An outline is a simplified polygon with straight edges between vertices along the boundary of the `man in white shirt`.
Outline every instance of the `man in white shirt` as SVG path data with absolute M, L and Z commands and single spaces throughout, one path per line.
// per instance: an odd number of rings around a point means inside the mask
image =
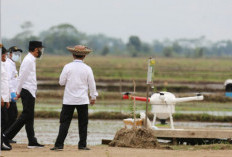
M 9 54 L 7 59 L 6 60 L 6 68 L 7 68 L 9 84 L 11 97 L 10 106 L 8 110 L 8 118 L 9 116 L 8 123 L 8 127 L 10 127 L 16 120 L 18 115 L 18 111 L 16 101 L 14 98 L 16 97 L 17 84 L 18 80 L 18 72 L 16 68 L 16 63 L 14 62 L 21 62 L 21 56 L 22 50 L 16 47 L 17 46 L 13 46 L 9 48 Z M 10 143 L 16 143 L 16 141 L 14 141 L 11 139 L 10 138 Z
M 21 115 L 19 117 L 4 133 L 4 138 L 3 140 L 6 145 L 10 146 L 9 141 L 9 139 L 13 139 L 25 124 L 25 127 L 29 143 L 27 148 L 34 148 L 43 147 L 45 146 L 38 143 L 36 137 L 35 139 L 34 126 L 34 110 L 36 94 L 37 89 L 36 68 L 36 58 L 38 58 L 42 55 L 43 51 L 43 47 L 42 42 L 38 41 L 30 41 L 29 44 L 29 52 L 25 57 L 20 67 L 18 83 L 16 92 L 17 94 L 16 100 L 17 99 L 21 97 L 23 106 L 23 110 Z
M 0 46 L 2 48 L 1 65 L 1 150 L 11 150 L 11 147 L 4 145 L 3 140 L 3 132 L 6 130 L 8 122 L 8 116 L 7 111 L 10 105 L 9 103 L 10 99 L 10 92 L 9 87 L 8 76 L 6 67 L 5 63 L 6 59 L 6 55 L 7 51 L 2 45 L 1 43 Z
M 88 115 L 88 104 L 94 105 L 96 98 L 98 94 L 96 90 L 96 86 L 93 73 L 91 68 L 83 62 L 85 56 L 91 52 L 92 50 L 82 45 L 78 45 L 72 48 L 68 47 L 67 49 L 74 54 L 73 55 L 74 61 L 70 63 L 65 65 L 62 72 L 60 76 L 59 83 L 61 86 L 65 85 L 65 89 L 63 99 L 63 105 L 60 117 L 60 127 L 57 139 L 56 138 L 55 146 L 50 150 L 63 150 L 64 142 L 67 135 L 68 131 L 73 115 L 75 109 L 77 109 L 78 117 L 79 138 L 80 138 L 78 145 L 78 150 L 90 150 L 86 146 L 87 137 Z M 89 91 L 90 99 L 89 101 L 88 92 Z

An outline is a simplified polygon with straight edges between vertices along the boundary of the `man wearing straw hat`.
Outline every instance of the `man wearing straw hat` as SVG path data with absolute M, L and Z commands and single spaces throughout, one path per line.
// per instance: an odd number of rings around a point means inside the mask
M 96 98 L 98 94 L 96 90 L 96 86 L 93 73 L 91 68 L 83 62 L 85 56 L 89 54 L 92 50 L 85 46 L 77 45 L 73 47 L 66 47 L 73 55 L 74 60 L 72 62 L 65 65 L 60 76 L 59 83 L 62 87 L 64 85 L 65 87 L 62 110 L 60 116 L 60 126 L 58 136 L 56 140 L 55 145 L 51 150 L 63 150 L 64 142 L 67 135 L 68 131 L 73 115 L 75 109 L 77 109 L 78 117 L 79 138 L 78 149 L 81 150 L 91 150 L 87 147 L 87 136 L 88 114 L 88 104 L 94 105 Z M 89 101 L 88 92 L 89 91 L 90 99 Z

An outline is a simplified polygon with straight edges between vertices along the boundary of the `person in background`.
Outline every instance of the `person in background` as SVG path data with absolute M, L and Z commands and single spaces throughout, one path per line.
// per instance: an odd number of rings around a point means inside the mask
M 9 139 L 13 139 L 22 128 L 25 125 L 27 136 L 29 142 L 28 144 L 28 148 L 40 148 L 45 146 L 40 144 L 39 144 L 35 136 L 34 127 L 34 112 L 36 93 L 37 89 L 36 68 L 36 58 L 40 58 L 43 53 L 43 47 L 42 42 L 38 41 L 30 41 L 29 44 L 29 52 L 25 57 L 20 67 L 19 73 L 19 77 L 18 82 L 16 94 L 16 100 L 20 98 L 21 97 L 23 108 L 22 114 L 19 117 L 4 133 L 3 136 L 3 140 L 4 144 L 10 147 L 12 146 L 9 143 Z
M 7 109 L 8 109 L 10 105 L 9 100 L 10 102 L 10 92 L 9 88 L 8 75 L 5 63 L 6 59 L 7 51 L 3 46 L 4 45 L 0 44 L 1 50 L 2 48 L 1 55 L 1 150 L 11 150 L 11 147 L 8 146 L 4 144 L 2 138 L 3 140 L 3 133 L 6 129 L 7 128 L 8 118 Z
M 21 56 L 22 50 L 18 48 L 15 46 L 11 47 L 8 49 L 9 53 L 7 60 L 6 58 L 6 66 L 8 74 L 9 84 L 11 97 L 10 106 L 8 110 L 8 129 L 16 120 L 18 115 L 18 111 L 17 107 L 16 100 L 15 101 L 17 87 L 18 77 L 18 72 L 16 68 L 16 62 L 21 62 Z M 9 139 L 10 141 L 8 142 L 12 143 L 16 143 L 16 141 Z
M 88 115 L 88 104 L 94 105 L 96 98 L 98 94 L 96 90 L 96 86 L 93 73 L 91 68 L 83 62 L 85 56 L 91 52 L 92 50 L 82 45 L 78 45 L 74 47 L 69 47 L 67 48 L 73 55 L 74 60 L 70 63 L 65 65 L 60 76 L 59 83 L 61 86 L 65 86 L 65 89 L 63 99 L 63 105 L 62 110 L 60 116 L 60 126 L 58 136 L 56 140 L 55 145 L 51 150 L 57 151 L 58 150 L 63 150 L 64 145 L 64 141 L 67 135 L 68 131 L 73 115 L 75 109 L 77 109 L 78 117 L 79 138 L 78 149 L 81 150 L 91 150 L 87 147 L 87 137 Z M 89 102 L 88 90 L 90 94 L 90 100 Z

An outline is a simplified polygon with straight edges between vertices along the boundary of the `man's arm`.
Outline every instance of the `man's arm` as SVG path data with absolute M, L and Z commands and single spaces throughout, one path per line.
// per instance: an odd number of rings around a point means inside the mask
M 3 103 L 5 103 L 2 97 L 1 98 L 1 107 L 4 107 L 5 104 Z M 6 102 L 6 104 L 7 110 L 10 106 L 10 103 L 8 102 Z
M 2 97 L 1 98 L 1 107 L 4 107 L 4 101 Z
M 11 83 L 13 78 L 14 78 L 13 75 L 13 71 L 11 66 L 9 62 L 7 60 L 5 66 L 6 64 L 6 66 L 8 77 L 8 79 L 10 91 L 10 93 L 12 88 L 13 90 L 13 84 Z
M 93 73 L 91 67 L 89 71 L 88 82 L 89 88 L 91 100 L 90 99 L 90 104 L 92 104 L 92 106 L 95 102 L 96 98 L 98 95 L 98 93 L 96 89 L 96 83 L 95 82 Z
M 32 63 L 29 61 L 27 61 L 23 63 L 20 68 L 21 68 L 20 71 L 20 73 L 18 79 L 17 94 L 17 95 L 20 95 L 20 93 L 22 89 L 22 87 L 25 81 L 28 77 L 30 72 L 31 72 L 32 68 Z M 18 96 L 16 97 L 20 98 Z
M 68 76 L 68 71 L 66 66 L 65 65 L 60 75 L 59 82 L 60 85 L 63 86 L 65 85 L 67 81 L 67 76 L 68 78 L 67 74 Z

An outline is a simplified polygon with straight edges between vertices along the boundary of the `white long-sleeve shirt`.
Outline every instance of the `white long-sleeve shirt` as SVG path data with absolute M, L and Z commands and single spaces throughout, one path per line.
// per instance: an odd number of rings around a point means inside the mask
M 37 86 L 36 71 L 36 58 L 29 52 L 25 57 L 20 67 L 18 81 L 17 92 L 19 95 L 22 89 L 23 88 L 27 90 L 31 93 L 33 97 L 36 97 Z
M 65 85 L 65 89 L 63 99 L 63 104 L 68 105 L 78 105 L 89 104 L 88 89 L 90 94 L 91 99 L 95 100 L 98 95 L 98 94 L 96 90 L 96 86 L 93 73 L 91 67 L 85 64 L 82 60 L 77 60 L 77 59 L 72 62 L 68 64 L 65 65 L 60 76 L 59 82 L 60 86 Z
M 17 88 L 18 80 L 18 71 L 17 71 L 15 62 L 8 58 L 7 57 L 5 64 L 6 64 L 6 68 L 8 73 L 8 77 L 9 83 L 10 93 L 15 92 L 16 92 Z
M 10 91 L 9 86 L 8 75 L 6 67 L 5 62 L 2 62 L 1 60 L 1 96 L 4 102 L 9 102 L 10 100 Z

